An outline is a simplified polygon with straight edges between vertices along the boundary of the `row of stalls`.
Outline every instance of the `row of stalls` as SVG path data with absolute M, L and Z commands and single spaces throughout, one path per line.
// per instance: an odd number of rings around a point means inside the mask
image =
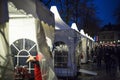
M 30 80 L 34 80 L 34 66 L 31 62 L 27 63 L 26 62 L 28 55 L 37 56 L 35 55 L 39 54 L 43 56 L 41 61 L 40 62 L 41 66 L 40 64 L 41 73 L 43 80 L 57 80 L 57 78 L 54 72 L 53 59 L 52 55 L 52 51 L 54 40 L 54 33 L 55 29 L 54 28 L 55 24 L 54 17 L 53 13 L 48 9 L 38 0 L 1 0 L 0 7 L 0 80 Z
M 34 66 L 31 62 L 27 63 L 26 62 L 28 55 L 36 56 L 37 54 L 41 54 L 43 57 L 41 61 L 40 62 L 41 66 L 40 67 L 42 74 L 42 76 L 43 80 L 57 80 L 56 76 L 66 77 L 70 76 L 71 77 L 76 76 L 78 71 L 80 68 L 81 63 L 86 63 L 88 60 L 88 54 L 90 54 L 90 50 L 94 47 L 94 41 L 87 35 L 85 35 L 83 29 L 79 32 L 75 23 L 70 27 L 62 20 L 60 16 L 56 7 L 54 6 L 53 5 L 49 11 L 39 0 L 2 0 L 0 4 L 2 4 L 0 8 L 0 49 L 0 80 L 5 80 L 9 79 L 11 80 L 18 79 L 22 79 L 23 75 L 23 74 L 17 73 L 19 68 L 22 71 L 27 71 L 27 74 L 24 74 L 25 77 L 26 75 L 26 78 L 30 78 L 33 80 L 34 76 L 30 76 L 30 75 L 34 75 Z
M 94 43 L 93 39 L 86 34 L 85 34 L 83 30 L 82 30 L 79 32 L 75 23 L 74 22 L 70 28 L 61 18 L 58 11 L 56 6 L 52 6 L 50 10 L 54 13 L 55 19 L 55 39 L 53 47 L 54 64 L 56 75 L 60 77 L 75 77 L 77 74 L 80 68 L 81 63 L 87 63 L 88 59 L 88 55 L 90 54 L 90 50 L 94 47 Z M 81 57 L 82 55 L 82 59 Z

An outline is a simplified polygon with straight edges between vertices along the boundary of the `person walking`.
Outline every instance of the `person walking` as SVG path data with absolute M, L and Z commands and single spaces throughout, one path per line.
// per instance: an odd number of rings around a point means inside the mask
M 120 46 L 117 46 L 115 52 L 115 53 L 117 57 L 119 70 L 120 73 Z
M 111 57 L 110 52 L 109 46 L 108 46 L 106 47 L 105 48 L 104 60 L 105 62 L 106 67 L 106 71 L 107 75 L 109 73 L 111 73 L 111 59 L 110 55 Z
M 103 56 L 103 52 L 102 45 L 100 45 L 97 49 L 97 64 L 98 68 L 101 67 L 101 63 Z

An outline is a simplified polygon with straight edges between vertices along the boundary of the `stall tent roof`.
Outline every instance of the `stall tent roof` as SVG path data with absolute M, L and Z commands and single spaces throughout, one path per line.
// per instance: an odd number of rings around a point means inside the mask
M 43 6 L 45 5 L 41 3 L 40 0 L 7 0 L 13 3 L 17 9 L 22 9 L 23 10 L 28 14 L 32 14 L 33 17 L 38 18 L 38 19 L 43 21 L 47 23 L 49 25 L 50 25 L 54 26 L 55 24 L 54 18 L 54 14 L 47 8 L 45 7 L 47 6 Z
M 72 23 L 71 28 L 79 32 L 78 28 L 77 27 L 76 23 Z
M 55 28 L 56 30 L 60 30 L 63 29 L 61 30 L 65 29 L 63 30 L 67 29 L 71 29 L 62 19 L 58 11 L 56 6 L 51 6 L 50 11 L 54 13 L 55 21 Z

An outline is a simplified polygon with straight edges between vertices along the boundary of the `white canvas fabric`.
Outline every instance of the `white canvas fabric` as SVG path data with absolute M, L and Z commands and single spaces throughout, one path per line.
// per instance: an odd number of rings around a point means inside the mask
M 55 15 L 51 14 L 53 13 L 48 10 L 50 9 L 48 9 L 44 6 L 45 5 L 41 3 L 40 0 L 7 0 L 13 3 L 16 7 L 17 9 L 21 9 L 25 11 L 27 14 L 31 14 L 36 18 L 45 22 L 50 25 L 53 25 L 54 23 L 54 18 L 51 18 Z
M 9 35 L 8 31 L 9 27 L 8 29 L 8 23 L 9 19 L 8 14 L 8 9 L 7 0 L 0 0 L 0 80 L 5 80 L 10 79 L 8 80 L 13 80 L 13 67 L 11 59 L 11 55 L 9 49 L 9 41 L 8 36 L 9 38 L 8 33 Z
M 46 33 L 53 30 L 52 28 L 50 29 L 45 29 L 50 27 L 45 27 L 45 23 L 38 21 L 38 25 L 36 29 L 37 31 L 36 30 L 37 36 L 38 52 L 43 54 L 44 58 L 43 58 L 41 63 L 40 61 L 41 67 L 41 69 L 44 74 L 42 74 L 43 76 L 43 80 L 45 79 L 46 80 L 57 80 L 56 74 L 54 72 L 53 60 L 52 51 L 51 53 L 50 48 L 52 45 L 47 43 L 48 42 L 47 39 L 49 39 L 44 36 L 48 36 L 46 37 L 50 36 L 48 37 L 54 37 L 54 35 L 45 35 L 49 33 Z M 51 38 L 52 44 L 53 42 Z M 47 31 L 48 30 L 50 31 Z
M 8 32 L 8 24 L 6 23 L 2 24 L 0 24 L 0 45 L 1 43 L 0 48 L 0 80 L 5 80 L 10 79 L 8 80 L 13 80 L 13 70 L 12 57 L 9 49 L 9 45 Z
M 54 13 L 55 19 L 55 28 L 56 30 L 60 30 L 63 29 L 61 30 L 65 29 L 63 30 L 67 29 L 71 29 L 62 19 L 58 11 L 56 6 L 51 6 L 50 11 Z
M 78 28 L 77 27 L 76 23 L 72 23 L 71 28 L 79 32 Z

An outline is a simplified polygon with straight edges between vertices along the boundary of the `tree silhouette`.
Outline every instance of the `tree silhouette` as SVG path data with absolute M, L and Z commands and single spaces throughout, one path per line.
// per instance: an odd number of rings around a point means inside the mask
M 79 30 L 81 29 L 85 29 L 83 30 L 91 36 L 94 36 L 99 29 L 99 25 L 101 21 L 100 20 L 96 15 L 96 8 L 93 2 L 95 0 L 46 0 L 49 1 L 49 4 L 46 6 L 50 7 L 51 4 L 57 5 L 58 9 L 63 20 L 69 25 L 72 25 L 70 24 L 74 22 L 76 23 Z
M 117 8 L 116 8 L 114 13 L 113 13 L 117 21 L 117 24 L 120 24 L 120 2 Z

